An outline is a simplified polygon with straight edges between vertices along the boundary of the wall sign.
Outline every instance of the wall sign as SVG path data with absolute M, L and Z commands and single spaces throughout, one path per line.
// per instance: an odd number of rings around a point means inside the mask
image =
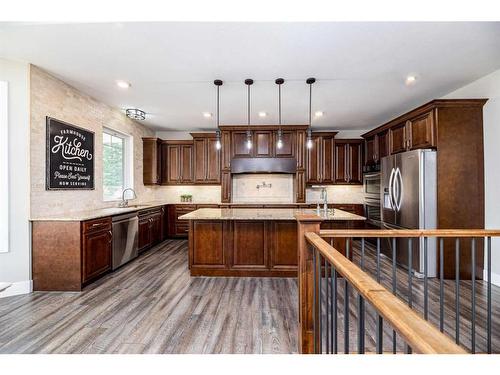
M 94 133 L 47 116 L 46 121 L 46 190 L 72 190 L 76 189 L 89 190 L 94 189 Z

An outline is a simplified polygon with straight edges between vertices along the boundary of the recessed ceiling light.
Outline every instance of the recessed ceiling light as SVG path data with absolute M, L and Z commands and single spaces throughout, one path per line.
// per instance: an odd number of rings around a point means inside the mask
M 410 85 L 414 84 L 417 80 L 417 77 L 414 75 L 410 75 L 406 77 L 405 83 L 406 85 Z
M 126 89 L 132 86 L 131 85 L 129 82 L 128 82 L 121 80 L 117 80 L 116 82 L 117 86 L 121 88 Z
M 203 117 L 207 118 L 211 118 L 213 116 L 212 113 L 208 112 L 203 112 Z
M 258 113 L 258 116 L 261 117 L 266 117 L 267 115 L 267 113 L 262 111 Z
M 315 117 L 322 117 L 324 114 L 324 112 L 322 111 L 316 111 L 315 113 Z

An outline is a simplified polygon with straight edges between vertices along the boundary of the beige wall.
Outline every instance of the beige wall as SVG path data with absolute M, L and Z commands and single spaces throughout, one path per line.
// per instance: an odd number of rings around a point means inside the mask
M 111 206 L 117 203 L 103 201 L 102 180 L 102 130 L 104 126 L 133 136 L 134 172 L 134 187 L 138 196 L 138 201 L 150 201 L 155 199 L 155 190 L 144 186 L 142 180 L 142 136 L 153 136 L 154 132 L 140 124 L 127 118 L 121 111 L 102 103 L 79 91 L 35 66 L 30 65 L 30 87 L 31 123 L 30 137 L 31 209 L 31 217 L 35 218 L 49 211 L 51 215 Z M 74 191 L 69 190 L 57 191 L 45 191 L 45 147 L 46 115 L 95 132 L 95 190 L 88 190 Z

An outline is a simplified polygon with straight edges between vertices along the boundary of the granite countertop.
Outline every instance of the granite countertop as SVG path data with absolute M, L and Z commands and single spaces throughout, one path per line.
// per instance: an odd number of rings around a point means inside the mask
M 169 203 L 161 201 L 151 201 L 153 202 L 140 203 L 136 204 L 130 202 L 130 206 L 125 208 L 115 207 L 81 211 L 70 213 L 43 216 L 29 219 L 32 221 L 82 221 L 117 215 L 148 209 L 164 205 Z
M 268 208 L 203 208 L 178 217 L 179 219 L 190 220 L 295 220 L 295 215 L 298 213 L 304 214 L 317 215 L 316 209 Z M 331 221 L 360 220 L 366 220 L 365 217 L 337 209 L 334 209 L 327 212 L 321 211 L 319 215 L 323 220 Z

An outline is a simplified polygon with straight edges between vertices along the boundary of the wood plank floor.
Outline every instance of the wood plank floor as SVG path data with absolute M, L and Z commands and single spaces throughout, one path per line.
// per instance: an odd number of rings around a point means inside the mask
M 31 294 L 0 299 L 0 353 L 293 353 L 297 351 L 297 284 L 294 278 L 191 278 L 187 268 L 187 240 L 170 240 L 88 287 L 82 293 L 36 292 Z

